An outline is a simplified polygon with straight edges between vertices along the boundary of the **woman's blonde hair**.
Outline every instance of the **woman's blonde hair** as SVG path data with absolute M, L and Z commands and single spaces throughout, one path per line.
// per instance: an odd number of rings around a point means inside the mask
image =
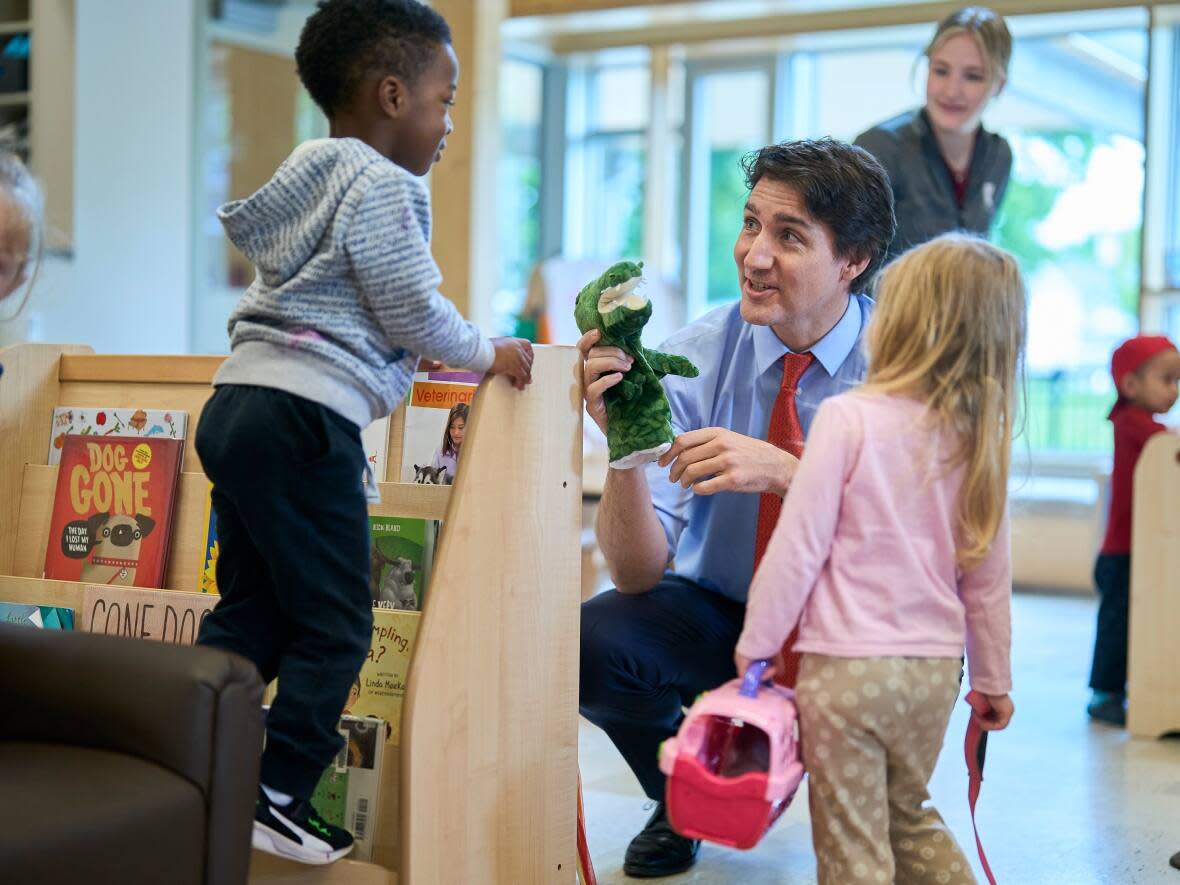
M 23 293 L 15 309 L 6 312 L 0 319 L 11 319 L 20 313 L 32 289 L 43 251 L 44 234 L 43 227 L 43 199 L 40 186 L 19 157 L 14 154 L 0 151 L 0 198 L 6 199 L 17 212 L 27 231 L 27 247 L 17 274 L 20 284 L 17 289 L 23 288 Z M 0 301 L 8 296 L 0 295 Z
M 966 33 L 975 40 L 989 68 L 989 78 L 991 82 L 1006 80 L 1012 47 L 1012 38 L 1003 18 L 986 7 L 968 6 L 953 12 L 940 21 L 932 38 L 923 53 L 927 58 L 948 40 L 957 35 Z
M 915 247 L 889 264 L 877 279 L 877 303 L 866 335 L 869 367 L 865 388 L 923 399 L 940 426 L 950 428 L 961 442 L 947 469 L 964 465 L 964 478 L 959 497 L 956 532 L 957 560 L 961 568 L 968 569 L 982 560 L 994 538 L 1005 509 L 1019 367 L 1026 339 L 1026 290 L 1015 259 L 1005 251 L 970 235 L 951 233 Z

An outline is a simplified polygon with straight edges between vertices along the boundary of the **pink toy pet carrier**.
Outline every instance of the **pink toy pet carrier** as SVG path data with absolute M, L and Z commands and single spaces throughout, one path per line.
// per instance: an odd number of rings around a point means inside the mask
M 672 828 L 686 837 L 702 839 L 741 849 L 751 849 L 788 806 L 804 775 L 796 732 L 796 712 L 793 691 L 771 684 L 761 684 L 767 661 L 755 661 L 742 679 L 736 679 L 700 696 L 689 711 L 676 736 L 661 745 L 660 768 L 667 776 L 667 811 Z

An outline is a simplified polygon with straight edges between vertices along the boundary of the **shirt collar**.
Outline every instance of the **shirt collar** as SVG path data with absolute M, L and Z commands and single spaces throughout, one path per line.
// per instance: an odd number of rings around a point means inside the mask
M 859 298 L 850 294 L 846 309 L 841 318 L 824 337 L 811 347 L 810 351 L 828 374 L 833 377 L 852 351 L 859 337 L 862 323 L 862 310 Z M 789 350 L 769 326 L 754 326 L 752 331 L 757 372 L 759 377 L 774 366 Z

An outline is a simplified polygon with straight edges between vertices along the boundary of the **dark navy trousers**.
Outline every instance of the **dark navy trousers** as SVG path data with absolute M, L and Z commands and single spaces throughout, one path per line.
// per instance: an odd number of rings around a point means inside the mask
M 685 708 L 701 693 L 735 677 L 734 652 L 743 624 L 745 606 L 671 573 L 650 591 L 640 594 L 623 594 L 613 590 L 595 596 L 582 605 L 581 634 L 580 713 L 607 733 L 638 779 L 648 798 L 664 801 L 665 778 L 658 768 L 659 744 L 676 733 Z
M 195 442 L 204 470 L 215 486 L 212 495 L 219 545 L 217 576 L 221 599 L 202 625 L 198 643 L 226 649 L 252 660 L 266 683 L 278 677 L 278 689 L 267 718 L 267 740 L 260 777 L 265 785 L 301 799 L 310 797 L 321 774 L 344 743 L 336 728 L 351 687 L 368 652 L 372 633 L 368 512 L 363 486 L 365 460 L 358 427 L 328 408 L 269 387 L 219 386 L 202 413 Z
M 1126 691 L 1129 620 L 1129 598 L 1130 554 L 1100 554 L 1095 562 L 1094 579 L 1101 597 L 1098 612 L 1090 685 L 1093 690 L 1122 693 Z

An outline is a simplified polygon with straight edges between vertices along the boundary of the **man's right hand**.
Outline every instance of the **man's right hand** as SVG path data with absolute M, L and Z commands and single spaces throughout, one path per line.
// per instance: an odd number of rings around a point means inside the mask
M 620 348 L 611 346 L 596 346 L 602 335 L 598 329 L 592 329 L 579 339 L 577 346 L 584 359 L 583 375 L 584 385 L 584 396 L 586 411 L 605 435 L 607 431 L 607 419 L 604 398 L 604 392 L 619 383 L 632 364 L 632 358 Z

